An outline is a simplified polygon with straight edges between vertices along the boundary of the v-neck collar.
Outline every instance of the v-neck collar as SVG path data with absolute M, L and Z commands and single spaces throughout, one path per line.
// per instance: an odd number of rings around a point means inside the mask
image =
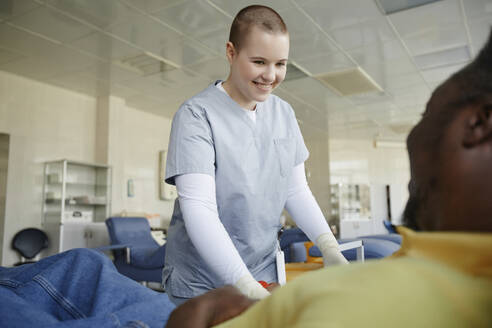
M 219 94 L 220 99 L 224 100 L 228 108 L 231 108 L 251 129 L 255 136 L 260 130 L 262 123 L 262 114 L 263 102 L 258 102 L 255 109 L 256 113 L 256 122 L 254 122 L 249 116 L 246 109 L 243 108 L 226 93 L 218 89 L 217 84 L 222 80 L 217 80 L 217 81 L 210 86 L 210 87 L 214 89 L 214 93 Z

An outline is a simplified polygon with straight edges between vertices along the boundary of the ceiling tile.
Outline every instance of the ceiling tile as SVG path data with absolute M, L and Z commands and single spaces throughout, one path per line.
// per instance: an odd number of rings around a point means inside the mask
M 47 37 L 60 42 L 68 42 L 90 33 L 92 29 L 55 10 L 44 7 L 39 7 L 23 15 L 16 17 L 11 20 L 12 24 L 16 25 Z
M 468 24 L 471 36 L 471 43 L 472 41 L 471 47 L 473 57 L 477 55 L 479 51 L 483 48 L 491 32 L 492 20 L 492 15 L 490 15 L 480 19 L 472 20 L 468 21 Z
M 384 17 L 374 19 L 361 22 L 357 24 L 337 29 L 330 31 L 330 35 L 332 35 L 335 41 L 339 44 L 346 50 L 357 48 L 374 43 L 381 44 L 396 37 L 396 36 Z
M 109 94 L 110 88 L 109 83 L 92 78 L 79 73 L 77 74 L 70 74 L 50 79 L 45 81 L 47 83 L 58 86 L 85 94 L 94 97 L 104 96 Z
M 463 23 L 459 23 L 457 24 L 452 24 L 442 25 L 436 28 L 430 29 L 419 29 L 419 31 L 408 37 L 402 38 L 410 52 L 414 56 L 431 53 L 467 45 L 468 42 L 465 29 Z
M 212 54 L 207 49 L 195 42 L 190 41 L 171 29 L 159 23 L 144 16 L 140 15 L 135 17 L 129 22 L 119 24 L 109 28 L 109 32 L 121 38 L 130 43 L 147 50 L 147 51 L 171 61 L 176 64 L 182 66 L 190 65 L 199 61 L 212 57 Z
M 392 92 L 392 91 L 418 85 L 425 85 L 425 82 L 422 77 L 419 73 L 407 73 L 409 74 L 404 74 L 397 76 L 387 77 L 385 83 L 385 87 L 387 91 Z
M 232 17 L 233 17 L 243 8 L 250 5 L 258 4 L 260 1 L 248 0 L 236 0 L 232 1 L 228 0 L 211 0 L 215 5 L 226 12 Z M 276 11 L 279 12 L 284 9 L 289 8 L 293 6 L 290 1 L 280 0 L 262 0 L 261 4 L 272 8 Z
M 340 52 L 331 53 L 318 56 L 298 61 L 296 64 L 309 72 L 314 75 L 330 72 L 339 71 L 345 69 L 351 68 L 355 66 L 354 64 L 347 56 Z
M 104 0 L 91 0 L 77 1 L 55 0 L 48 0 L 47 3 L 52 6 L 77 18 L 85 22 L 103 29 L 114 24 L 128 21 L 135 13 L 133 9 L 129 7 L 125 4 L 115 0 L 110 1 Z
M 152 15 L 167 24 L 189 36 L 199 38 L 204 35 L 209 35 L 209 34 L 222 29 L 226 26 L 230 26 L 232 22 L 231 18 L 225 15 L 209 4 L 205 1 L 197 0 L 189 0 L 184 2 L 154 13 Z
M 467 1 L 462 1 L 465 13 L 468 19 L 468 21 L 487 17 L 492 15 L 492 1 L 488 0 L 465 0 Z
M 17 52 L 7 49 L 1 48 L 0 46 L 0 65 L 13 61 L 18 60 L 25 58 L 25 56 Z
M 206 46 L 212 51 L 219 55 L 225 55 L 226 49 L 226 44 L 229 38 L 229 27 L 223 28 L 217 30 L 206 32 L 201 36 L 199 37 L 198 41 L 202 44 Z
M 316 22 L 326 31 L 357 24 L 364 21 L 382 17 L 381 13 L 377 7 L 374 1 L 358 0 L 330 1 L 322 0 L 300 1 L 295 0 L 312 18 Z
M 389 60 L 395 60 L 409 57 L 405 50 L 403 46 L 399 40 L 391 40 L 383 43 L 375 43 L 351 50 L 347 52 L 360 66 L 370 65 L 371 64 Z
M 183 2 L 186 0 L 121 0 L 124 2 L 130 5 L 131 6 L 148 13 L 150 13 L 161 10 L 164 8 L 174 5 L 181 2 Z
M 21 15 L 40 6 L 40 4 L 32 0 L 18 0 L 12 1 L 14 0 L 6 1 L 4 0 L 0 6 L 0 20 L 8 20 L 16 16 Z
M 299 19 L 306 17 L 296 8 L 290 8 L 281 11 L 279 14 L 283 17 L 288 29 L 290 38 L 290 58 L 296 60 L 301 60 L 305 58 L 332 52 L 338 51 L 338 49 L 334 43 L 308 19 Z
M 89 35 L 88 35 L 69 43 L 69 45 L 77 49 L 84 51 L 104 60 L 122 59 L 134 56 L 142 53 L 142 50 L 136 48 L 124 42 L 100 32 L 95 32 Z
M 219 80 L 225 80 L 229 73 L 229 63 L 225 58 L 221 57 L 217 57 L 192 65 L 186 67 L 200 75 L 208 77 L 212 81 Z
M 451 75 L 459 70 L 464 67 L 467 63 L 462 63 L 460 64 L 447 66 L 445 67 L 441 67 L 433 69 L 425 70 L 422 71 L 422 74 L 427 83 L 439 83 L 443 82 L 451 76 Z
M 98 64 L 85 68 L 83 73 L 87 74 L 86 75 L 99 80 L 108 81 L 113 84 L 138 78 L 142 77 L 142 74 L 132 71 L 126 69 L 115 64 L 107 63 L 98 63 Z
M 411 37 L 426 31 L 436 29 L 444 25 L 450 25 L 462 23 L 462 18 L 459 0 L 443 0 L 429 4 L 402 11 L 388 16 L 402 38 L 406 38 Z

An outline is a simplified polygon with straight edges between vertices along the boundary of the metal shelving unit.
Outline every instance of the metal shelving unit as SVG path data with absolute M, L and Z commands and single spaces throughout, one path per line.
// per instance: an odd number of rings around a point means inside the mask
M 43 203 L 42 209 L 43 227 L 49 235 L 51 241 L 48 253 L 52 254 L 78 247 L 90 247 L 93 236 L 92 229 L 101 230 L 100 226 L 111 213 L 111 166 L 67 160 L 63 160 L 46 162 L 44 166 Z

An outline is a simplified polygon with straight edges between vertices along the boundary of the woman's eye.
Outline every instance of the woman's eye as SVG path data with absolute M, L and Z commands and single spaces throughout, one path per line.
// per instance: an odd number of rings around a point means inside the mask
M 262 65 L 264 64 L 264 61 L 254 61 L 255 64 Z
M 277 63 L 277 66 L 282 67 L 287 65 L 284 63 Z

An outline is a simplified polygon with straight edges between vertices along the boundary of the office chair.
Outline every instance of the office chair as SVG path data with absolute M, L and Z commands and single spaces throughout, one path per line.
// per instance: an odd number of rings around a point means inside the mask
M 114 263 L 118 271 L 122 274 L 134 280 L 141 282 L 156 282 L 161 283 L 162 279 L 162 270 L 164 265 L 165 253 L 165 245 L 161 246 L 153 239 L 149 223 L 146 218 L 138 217 L 112 217 L 105 221 L 112 246 L 96 248 L 103 251 L 106 250 L 112 250 L 114 257 Z
M 18 266 L 24 264 L 37 262 L 34 259 L 42 250 L 48 247 L 48 237 L 45 232 L 39 229 L 35 228 L 26 228 L 16 233 L 12 241 L 12 248 L 19 253 L 21 257 L 21 261 L 14 264 L 14 266 Z

